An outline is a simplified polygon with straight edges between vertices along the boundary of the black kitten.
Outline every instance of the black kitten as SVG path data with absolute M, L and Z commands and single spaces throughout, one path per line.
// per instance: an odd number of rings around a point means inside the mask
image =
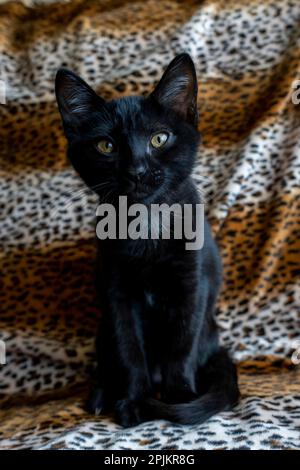
M 93 413 L 115 409 L 118 421 L 125 426 L 136 425 L 142 421 L 155 418 L 163 418 L 180 423 L 200 423 L 219 411 L 229 409 L 237 402 L 239 394 L 235 367 L 225 351 L 219 347 L 216 323 L 214 317 L 215 303 L 222 279 L 220 257 L 206 221 L 203 249 L 186 250 L 186 239 L 157 240 L 107 239 L 100 242 L 97 283 L 103 316 L 97 339 L 97 384 L 88 406 Z M 101 201 L 113 202 L 118 212 L 117 196 L 126 195 L 131 203 L 139 202 L 148 206 L 153 203 L 180 204 L 192 204 L 194 209 L 200 201 L 198 192 L 190 175 L 192 171 L 199 142 L 197 104 L 197 80 L 194 65 L 188 54 L 180 54 L 171 62 L 159 83 L 149 97 L 127 97 L 107 102 L 95 94 L 87 84 L 71 71 L 60 69 L 56 78 L 56 96 L 69 144 L 68 157 L 87 185 L 96 191 Z

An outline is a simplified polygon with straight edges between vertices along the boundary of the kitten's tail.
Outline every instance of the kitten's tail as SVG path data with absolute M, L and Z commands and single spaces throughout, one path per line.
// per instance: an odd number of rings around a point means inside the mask
M 204 377 L 202 374 L 201 379 L 207 381 L 210 385 L 205 393 L 197 399 L 187 403 L 173 404 L 167 404 L 158 400 L 150 398 L 144 401 L 144 411 L 146 419 L 165 419 L 176 423 L 185 424 L 201 424 L 213 415 L 222 411 L 229 410 L 238 402 L 239 396 L 239 392 L 236 368 L 225 350 L 220 349 L 214 356 L 212 356 L 205 367 Z

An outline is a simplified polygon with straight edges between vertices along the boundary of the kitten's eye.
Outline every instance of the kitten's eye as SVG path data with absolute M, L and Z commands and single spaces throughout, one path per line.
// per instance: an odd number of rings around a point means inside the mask
M 151 143 L 153 147 L 158 148 L 162 147 L 167 141 L 169 136 L 166 132 L 162 132 L 154 135 L 151 139 Z
M 97 149 L 101 152 L 104 153 L 109 154 L 113 153 L 116 149 L 115 145 L 109 140 L 107 139 L 101 139 L 96 145 Z

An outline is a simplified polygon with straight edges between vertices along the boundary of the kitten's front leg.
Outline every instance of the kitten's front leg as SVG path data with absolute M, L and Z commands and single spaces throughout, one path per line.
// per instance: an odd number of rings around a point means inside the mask
M 141 305 L 133 296 L 128 289 L 118 285 L 117 288 L 110 289 L 108 293 L 109 299 L 109 312 L 113 333 L 113 345 L 116 362 L 116 369 L 113 373 L 120 374 L 115 382 L 118 389 L 116 392 L 117 398 L 115 408 L 118 421 L 124 426 L 132 426 L 140 423 L 143 419 L 140 410 L 139 401 L 144 397 L 150 395 L 150 391 L 151 385 L 144 347 L 144 343 L 143 332 L 140 319 L 141 311 Z
M 162 400 L 168 403 L 178 403 L 191 401 L 197 397 L 196 384 L 196 365 L 197 363 L 196 346 L 199 336 L 200 323 L 201 312 L 197 311 L 197 304 L 194 292 L 189 286 L 186 290 L 183 285 L 174 288 L 172 293 L 168 299 L 165 315 L 165 329 L 164 331 L 166 338 L 164 345 L 162 368 L 163 373 L 162 382 Z
M 99 415 L 98 409 L 108 410 L 114 407 L 117 419 L 123 426 L 134 426 L 143 421 L 139 403 L 142 398 L 150 395 L 150 381 L 143 343 L 143 333 L 140 328 L 138 319 L 139 309 L 137 304 L 118 290 L 108 304 L 104 311 L 105 319 L 99 331 L 97 342 L 97 384 L 91 396 L 89 409 Z

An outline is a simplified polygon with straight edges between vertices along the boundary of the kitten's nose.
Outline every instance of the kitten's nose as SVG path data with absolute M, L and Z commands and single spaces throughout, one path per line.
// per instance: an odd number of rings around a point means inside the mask
M 140 181 L 143 176 L 145 175 L 146 171 L 146 170 L 145 166 L 141 164 L 142 165 L 136 166 L 130 166 L 128 169 L 128 177 L 131 179 L 138 181 Z

